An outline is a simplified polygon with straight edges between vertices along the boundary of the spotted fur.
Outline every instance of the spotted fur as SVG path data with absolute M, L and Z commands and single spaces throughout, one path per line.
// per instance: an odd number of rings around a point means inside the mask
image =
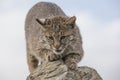
M 71 17 L 66 16 L 62 10 L 56 5 L 52 3 L 42 2 L 37 4 L 29 11 L 29 12 L 26 18 L 25 27 L 26 36 L 27 52 L 27 59 L 30 72 L 34 71 L 35 67 L 36 69 L 38 65 L 41 61 L 41 63 L 49 61 L 62 60 L 64 61 L 67 66 L 71 69 L 76 69 L 77 67 L 77 63 L 82 59 L 83 55 L 82 42 L 80 33 L 78 28 L 75 22 L 76 21 L 76 17 L 75 16 Z

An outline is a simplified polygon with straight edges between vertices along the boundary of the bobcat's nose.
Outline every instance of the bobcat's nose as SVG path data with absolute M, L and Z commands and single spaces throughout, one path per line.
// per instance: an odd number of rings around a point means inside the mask
M 60 49 L 60 45 L 56 45 L 54 46 L 55 48 L 56 53 L 57 52 L 61 52 L 63 50 Z
M 53 45 L 56 50 L 58 50 L 60 47 L 60 43 L 58 39 L 59 38 L 55 38 L 54 43 Z
M 55 45 L 53 46 L 57 49 L 59 49 L 60 45 Z

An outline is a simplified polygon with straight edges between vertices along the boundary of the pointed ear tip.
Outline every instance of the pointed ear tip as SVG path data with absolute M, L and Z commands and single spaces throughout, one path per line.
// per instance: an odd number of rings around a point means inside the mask
M 72 16 L 75 18 L 76 18 L 76 16 Z
M 76 21 L 76 16 L 74 16 L 73 17 Z

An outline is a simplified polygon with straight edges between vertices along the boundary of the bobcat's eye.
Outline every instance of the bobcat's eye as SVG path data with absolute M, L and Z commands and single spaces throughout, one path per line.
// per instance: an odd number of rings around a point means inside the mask
M 52 40 L 53 40 L 53 37 L 51 36 L 47 37 Z
M 62 36 L 61 38 L 62 39 L 60 40 L 65 39 L 66 36 Z

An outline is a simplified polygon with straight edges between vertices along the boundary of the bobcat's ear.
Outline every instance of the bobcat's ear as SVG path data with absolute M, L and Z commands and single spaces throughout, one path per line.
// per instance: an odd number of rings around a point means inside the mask
M 45 23 L 45 19 L 36 19 L 36 20 L 39 24 L 43 26 Z
M 76 19 L 76 17 L 74 16 L 70 18 L 66 21 L 66 24 L 71 26 L 71 28 L 74 28 Z

